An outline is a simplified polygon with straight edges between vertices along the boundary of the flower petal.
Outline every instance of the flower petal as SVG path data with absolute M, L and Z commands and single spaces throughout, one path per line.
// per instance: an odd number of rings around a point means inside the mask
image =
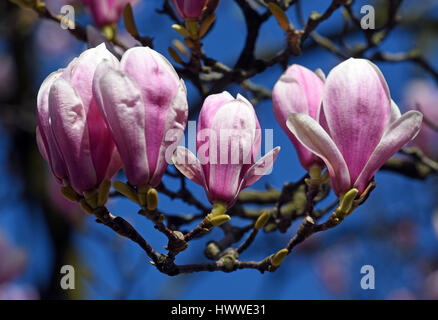
M 254 116 L 252 106 L 251 108 L 245 103 L 239 100 L 234 100 L 224 105 L 218 110 L 213 119 L 210 130 L 213 137 L 209 137 L 209 161 L 210 167 L 209 176 L 206 176 L 210 193 L 214 196 L 214 200 L 218 200 L 227 202 L 234 198 L 237 192 L 244 174 L 243 167 L 252 164 L 252 149 L 255 139 L 255 134 L 257 125 Z
M 147 124 L 145 131 L 147 151 L 147 157 L 151 174 L 156 171 L 159 152 L 165 132 L 165 127 L 170 107 L 173 99 L 180 85 L 180 79 L 172 66 L 165 57 L 150 48 L 144 47 L 135 47 L 126 51 L 120 63 L 122 71 L 132 79 L 141 91 L 142 98 L 145 108 L 145 117 Z
M 391 110 L 390 123 L 394 122 L 395 121 L 399 118 L 401 117 L 401 113 L 399 108 L 395 102 L 391 99 Z
M 97 186 L 97 182 L 96 175 L 91 156 L 87 123 L 85 110 L 80 97 L 70 83 L 62 78 L 58 78 L 51 87 L 49 95 L 49 108 L 51 127 L 53 135 L 67 167 L 69 180 L 73 188 L 80 192 L 90 190 Z
M 93 87 L 97 104 L 104 118 L 116 144 L 124 165 L 126 175 L 131 185 L 138 186 L 145 186 L 149 181 L 149 167 L 146 155 L 145 122 L 145 109 L 140 90 L 130 77 L 119 71 L 113 69 L 104 62 L 98 68 L 95 75 Z
M 155 186 L 159 184 L 168 164 L 171 163 L 171 157 L 184 134 L 188 116 L 187 90 L 183 80 L 181 80 L 177 91 L 171 103 L 168 111 L 164 129 L 165 134 L 162 138 L 161 145 L 158 154 L 156 169 L 150 181 L 151 186 Z
M 315 162 L 316 158 L 313 153 L 300 143 L 292 132 L 287 128 L 286 121 L 291 112 L 308 114 L 308 103 L 304 91 L 296 79 L 288 75 L 283 75 L 275 85 L 272 94 L 273 109 L 276 119 L 280 126 L 294 145 L 297 155 L 302 166 L 307 170 Z
M 352 181 L 355 181 L 379 142 L 390 120 L 391 104 L 389 89 L 383 76 L 377 67 L 367 60 L 351 58 L 332 69 L 327 78 L 324 88 L 323 107 L 329 130 L 330 135 L 344 158 L 349 170 Z
M 281 147 L 276 147 L 260 159 L 253 165 L 250 168 L 246 173 L 243 179 L 243 182 L 241 190 L 246 188 L 258 181 L 262 176 L 267 175 L 270 171 L 277 157 Z
M 178 146 L 175 151 L 172 157 L 172 161 L 175 166 L 184 176 L 207 189 L 205 176 L 204 175 L 201 164 L 194 154 L 186 148 Z
M 350 177 L 347 166 L 338 148 L 325 130 L 313 119 L 309 116 L 304 114 L 292 113 L 287 120 L 287 126 L 302 144 L 322 159 L 325 163 L 329 172 L 333 189 L 337 195 L 350 189 Z
M 409 111 L 392 123 L 390 125 L 387 129 L 380 142 L 372 154 L 366 165 L 356 181 L 353 185 L 361 192 L 364 190 L 374 175 L 387 160 L 417 135 L 421 127 L 423 115 L 417 111 Z

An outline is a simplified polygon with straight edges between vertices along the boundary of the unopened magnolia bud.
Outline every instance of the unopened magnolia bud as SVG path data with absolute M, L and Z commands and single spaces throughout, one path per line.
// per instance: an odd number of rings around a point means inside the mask
M 101 184 L 98 191 L 98 196 L 97 203 L 98 207 L 101 207 L 105 205 L 109 197 L 109 194 L 111 186 L 111 181 L 107 180 L 104 180 Z
M 259 230 L 265 226 L 269 219 L 270 217 L 271 213 L 268 209 L 268 211 L 266 211 L 262 214 L 259 217 L 256 221 L 254 228 L 258 230 Z
M 187 29 L 180 25 L 176 24 L 175 24 L 171 26 L 173 27 L 172 28 L 180 34 L 185 37 L 190 37 L 191 35 L 189 31 Z
M 212 226 L 219 226 L 228 221 L 231 219 L 229 215 L 220 215 L 218 216 L 214 216 L 210 218 L 210 222 Z
M 288 254 L 290 252 L 286 249 L 282 249 L 276 253 L 271 259 L 271 262 L 272 266 L 276 267 L 280 266 Z
M 63 186 L 65 187 L 61 187 L 61 192 L 64 197 L 68 200 L 72 202 L 78 202 L 79 200 L 80 199 L 78 194 L 69 186 Z
M 147 207 L 149 211 L 155 211 L 157 208 L 159 199 L 158 198 L 158 194 L 156 190 L 157 189 L 151 188 L 147 193 Z
M 343 197 L 340 204 L 340 211 L 345 214 L 349 214 L 353 206 L 353 202 L 356 197 L 358 193 L 358 191 L 356 188 L 352 188 L 354 189 L 349 190 Z
M 133 201 L 138 204 L 140 204 L 138 198 L 136 191 L 133 188 L 126 184 L 121 181 L 115 180 L 117 181 L 113 181 L 113 185 L 114 189 L 129 199 Z
M 270 4 L 269 2 L 269 9 L 276 19 L 278 24 L 282 30 L 287 31 L 290 29 L 290 25 L 289 20 L 286 15 L 284 11 L 276 4 L 271 2 Z
M 143 206 L 143 207 L 147 205 L 147 195 L 149 188 L 147 187 L 138 187 L 137 190 L 137 196 L 139 200 L 141 206 Z

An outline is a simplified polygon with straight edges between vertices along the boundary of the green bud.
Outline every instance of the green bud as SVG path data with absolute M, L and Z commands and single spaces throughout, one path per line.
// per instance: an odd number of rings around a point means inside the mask
M 227 209 L 225 204 L 220 202 L 216 202 L 213 204 L 213 208 L 211 212 L 211 216 L 216 216 L 225 214 L 226 210 Z
M 111 186 L 111 181 L 109 180 L 104 180 L 99 187 L 98 193 L 97 206 L 99 207 L 103 207 L 106 203 L 109 197 L 109 194 Z
M 139 200 L 141 206 L 143 207 L 147 205 L 147 195 L 149 188 L 144 186 L 142 187 L 138 187 L 137 190 L 137 196 Z
M 93 214 L 93 210 L 87 203 L 85 199 L 81 199 L 80 201 L 80 205 L 83 210 L 84 211 L 89 214 Z
M 343 196 L 339 206 L 340 210 L 343 214 L 349 214 L 351 211 L 353 206 L 353 202 L 356 197 L 358 193 L 358 189 L 354 188 L 350 190 Z
M 229 215 L 224 215 L 226 214 L 222 215 L 214 216 L 210 218 L 210 222 L 212 226 L 219 226 L 228 221 L 231 219 Z
M 84 197 L 87 203 L 92 209 L 96 209 L 98 206 L 98 194 L 97 190 L 92 190 L 94 191 L 84 192 L 83 191 Z
M 216 18 L 215 14 L 213 12 L 212 14 L 205 18 L 202 22 L 199 29 L 199 36 L 200 38 L 204 37 L 207 32 L 210 28 L 211 26 L 214 22 Z
M 193 19 L 186 19 L 185 21 L 186 29 L 188 30 L 190 38 L 195 39 L 199 38 L 198 37 L 198 21 Z
M 72 202 L 78 202 L 80 199 L 79 195 L 75 192 L 71 186 L 63 186 L 65 187 L 61 187 L 61 192 L 64 197 L 68 200 Z
M 276 19 L 278 24 L 282 30 L 287 31 L 290 29 L 290 25 L 289 20 L 284 11 L 276 4 L 271 2 L 271 3 L 268 4 L 269 8 L 269 9 Z
M 137 192 L 130 186 L 126 184 L 121 181 L 117 180 L 116 180 L 112 182 L 114 189 L 129 199 L 133 201 L 138 204 L 140 204 L 139 201 L 137 194 Z
M 114 25 L 106 25 L 102 27 L 102 32 L 106 39 L 110 40 L 110 41 L 114 40 L 116 32 L 115 31 L 116 26 Z
M 147 207 L 149 211 L 155 211 L 157 208 L 159 199 L 158 198 L 158 194 L 156 190 L 157 189 L 151 188 L 147 193 Z
M 135 22 L 133 14 L 132 7 L 130 3 L 129 3 L 125 6 L 123 14 L 125 26 L 126 30 L 135 38 L 139 37 L 138 36 L 138 31 Z
M 271 212 L 268 210 L 261 214 L 256 221 L 255 226 L 254 228 L 258 230 L 259 230 L 265 226 L 269 219 L 271 215 Z
M 173 60 L 177 63 L 183 65 L 184 63 L 184 61 L 182 59 L 176 51 L 176 50 L 171 47 L 170 48 L 169 46 L 168 51 Z
M 271 259 L 271 262 L 272 266 L 276 267 L 280 266 L 288 254 L 290 252 L 286 249 L 282 249 L 275 254 L 273 256 Z
M 173 26 L 172 24 L 172 28 L 180 34 L 185 37 L 189 37 L 191 36 L 190 33 L 187 29 L 180 25 L 176 24 L 174 24 Z

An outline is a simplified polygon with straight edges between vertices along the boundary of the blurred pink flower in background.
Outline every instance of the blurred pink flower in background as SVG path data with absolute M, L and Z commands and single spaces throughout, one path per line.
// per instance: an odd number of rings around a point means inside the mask
M 35 38 L 36 44 L 41 50 L 40 54 L 45 55 L 55 55 L 64 54 L 70 50 L 74 46 L 75 40 L 70 34 L 61 28 L 59 24 L 52 21 L 46 20 L 40 20 L 37 28 Z
M 335 246 L 325 250 L 318 256 L 314 267 L 317 274 L 326 288 L 332 293 L 340 295 L 347 291 L 351 278 L 350 272 L 351 256 L 348 252 L 347 249 L 341 246 Z
M 33 287 L 34 286 L 28 285 L 6 284 L 8 285 L 6 285 L 0 286 L 0 300 L 36 300 L 40 299 L 38 291 Z
M 423 298 L 427 299 L 438 300 L 438 270 L 433 271 L 430 275 L 428 275 L 424 283 L 424 287 L 422 291 L 422 292 L 424 296 Z
M 65 198 L 60 191 L 59 184 L 56 180 L 52 175 L 48 175 L 47 180 L 47 193 L 51 202 L 52 206 L 63 216 L 71 223 L 76 226 L 80 224 L 85 216 L 84 212 L 80 208 L 77 204 L 70 201 Z
M 390 291 L 386 299 L 389 300 L 415 300 L 416 298 L 415 296 L 409 289 L 405 288 L 400 288 Z
M 438 126 L 438 87 L 437 87 L 426 81 L 422 80 L 413 80 L 407 87 L 404 92 L 404 103 L 407 108 L 420 110 L 424 116 L 424 120 L 420 132 L 411 144 L 419 148 L 429 157 L 434 159 L 438 159 L 438 131 L 432 128 L 428 123 L 429 121 L 436 126 Z
M 0 234 L 0 285 L 11 281 L 22 273 L 25 267 L 26 263 L 26 255 L 24 251 L 16 248 L 12 246 L 7 240 L 1 232 Z
M 83 4 L 90 10 L 91 14 L 96 25 L 100 27 L 118 22 L 122 14 L 125 7 L 128 3 L 135 4 L 139 0 L 82 0 Z

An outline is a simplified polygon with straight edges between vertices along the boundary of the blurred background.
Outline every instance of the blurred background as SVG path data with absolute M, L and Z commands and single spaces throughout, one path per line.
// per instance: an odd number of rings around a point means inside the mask
M 254 270 L 242 270 L 227 274 L 222 272 L 202 273 L 172 277 L 159 273 L 149 262 L 148 257 L 134 244 L 120 237 L 82 212 L 78 206 L 63 199 L 56 183 L 39 153 L 35 141 L 36 111 L 36 97 L 40 84 L 49 73 L 65 66 L 86 48 L 86 44 L 77 40 L 57 23 L 40 19 L 30 10 L 24 10 L 7 1 L 0 2 L 0 299 L 26 298 L 38 299 L 438 299 L 438 179 L 434 175 L 425 180 L 416 180 L 385 171 L 376 174 L 377 187 L 368 201 L 336 228 L 313 236 L 298 247 L 275 273 L 262 274 Z M 418 48 L 433 68 L 438 69 L 438 1 L 422 1 L 404 0 L 400 10 L 401 19 L 384 42 L 376 50 L 398 53 Z M 222 0 L 218 6 L 216 24 L 203 42 L 205 53 L 230 66 L 234 65 L 244 45 L 246 30 L 242 13 L 234 1 Z M 274 144 L 282 148 L 272 174 L 262 178 L 252 188 L 263 190 L 268 185 L 281 188 L 284 182 L 298 180 L 304 174 L 291 143 L 274 119 L 271 101 L 263 100 L 255 107 L 262 128 L 274 129 Z M 378 62 L 390 88 L 392 97 L 404 112 L 413 102 L 413 98 L 420 89 L 411 89 L 415 80 L 430 88 L 430 95 L 438 97 L 438 83 L 428 72 L 411 62 Z M 133 9 L 140 34 L 154 38 L 154 48 L 165 55 L 173 39 L 182 39 L 171 27 L 173 21 L 166 15 L 157 12 L 163 5 L 162 0 L 141 0 Z M 136 214 L 138 209 L 129 201 L 117 198 L 110 201 L 110 209 L 130 221 L 151 245 L 162 253 L 167 242 L 163 235 L 155 230 L 151 222 Z M 295 233 L 298 221 L 284 234 L 274 232 L 260 235 L 242 258 L 246 260 L 259 260 L 283 247 Z M 284 34 L 272 16 L 263 26 L 257 44 L 256 57 L 266 57 L 284 47 Z M 288 63 L 297 63 L 312 69 L 320 68 L 327 74 L 341 59 L 318 46 L 309 46 L 301 56 L 292 58 Z M 221 230 L 215 230 L 205 237 L 191 243 L 190 248 L 178 256 L 176 263 L 193 263 L 205 261 L 203 251 L 207 240 L 220 238 Z M 344 29 L 342 10 L 338 10 L 316 29 L 320 34 L 335 37 Z M 77 23 L 84 26 L 93 23 L 88 13 L 78 1 L 47 1 L 47 7 L 57 15 L 62 5 L 69 3 L 75 4 Z M 194 209 L 179 200 L 173 200 L 160 193 L 159 210 L 172 213 L 191 213 Z M 276 65 L 251 80 L 271 89 L 284 70 Z M 75 268 L 76 290 L 62 290 L 60 286 L 62 265 L 71 265 Z M 374 290 L 363 290 L 360 285 L 362 265 L 373 265 L 376 277 Z M 352 9 L 359 17 L 361 5 L 372 4 L 376 10 L 376 26 L 386 9 L 387 1 L 356 1 Z M 307 17 L 313 11 L 323 12 L 328 7 L 328 1 L 301 1 L 302 16 Z M 347 47 L 365 41 L 363 33 L 353 29 L 345 37 Z M 195 87 L 186 80 L 190 106 L 199 105 L 200 96 Z M 188 180 L 187 186 L 199 200 L 209 205 L 202 188 Z M 438 137 L 434 137 L 427 144 L 431 155 L 438 155 Z M 163 182 L 172 189 L 178 190 L 179 180 L 166 175 Z M 292 8 L 286 12 L 293 23 L 300 26 L 296 10 Z M 233 93 L 250 94 L 236 85 L 226 89 Z M 119 33 L 121 39 L 130 40 L 121 23 Z M 434 107 L 438 108 L 438 99 L 429 99 Z M 332 196 L 323 204 L 334 200 Z

